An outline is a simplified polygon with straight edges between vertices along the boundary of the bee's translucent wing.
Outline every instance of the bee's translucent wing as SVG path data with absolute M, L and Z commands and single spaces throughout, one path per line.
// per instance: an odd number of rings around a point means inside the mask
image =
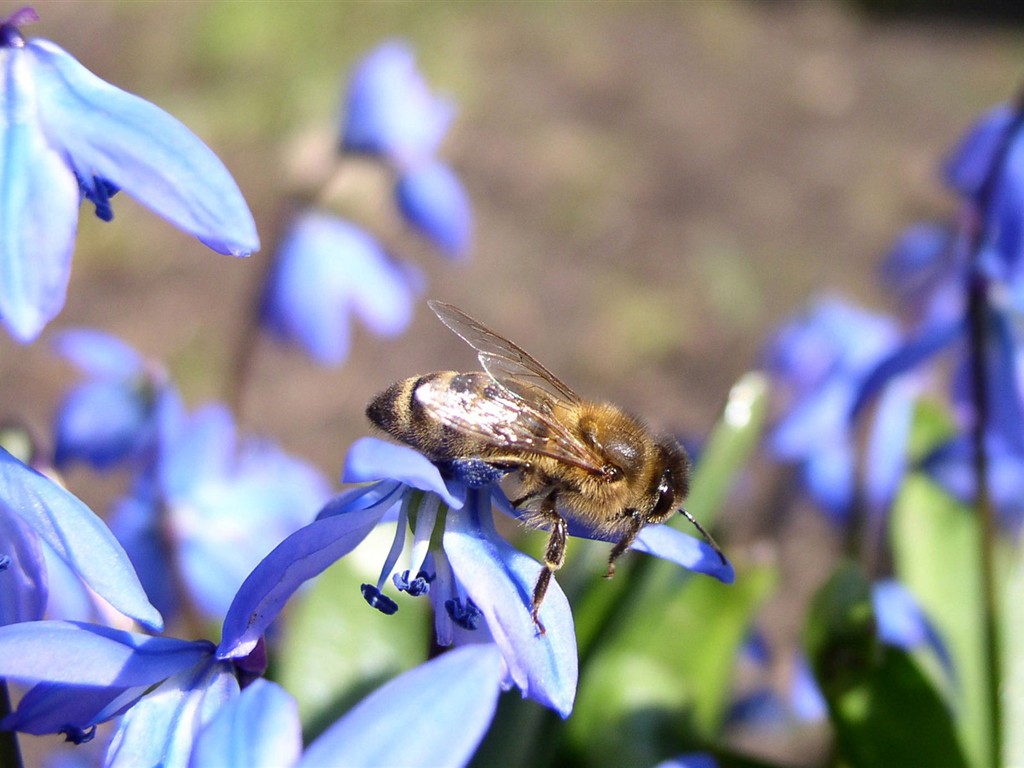
M 514 463 L 523 463 L 522 452 L 542 454 L 597 474 L 601 473 L 605 463 L 603 457 L 556 418 L 553 401 L 547 397 L 547 406 L 540 407 L 511 391 L 484 374 L 471 374 L 476 380 L 473 386 L 453 387 L 450 382 L 434 379 L 422 382 L 416 389 L 415 398 L 433 417 L 450 428 L 493 447 L 508 450 L 508 460 Z
M 580 399 L 577 394 L 540 363 L 516 344 L 493 331 L 452 305 L 431 299 L 427 304 L 445 325 L 477 351 L 478 358 L 485 371 L 496 381 L 518 396 L 544 407 L 544 396 L 571 404 L 578 403 Z

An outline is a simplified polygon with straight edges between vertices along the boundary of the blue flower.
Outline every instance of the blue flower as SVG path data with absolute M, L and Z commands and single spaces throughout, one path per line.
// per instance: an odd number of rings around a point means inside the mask
M 352 75 L 345 107 L 342 146 L 345 151 L 379 156 L 398 168 L 408 167 L 433 156 L 448 128 L 455 113 L 450 101 L 435 98 L 416 68 L 414 53 L 407 44 L 399 40 L 391 40 L 381 45 L 360 61 Z
M 238 441 L 231 415 L 221 406 L 206 406 L 165 434 L 153 473 L 141 475 L 134 492 L 116 505 L 111 526 L 137 565 L 143 584 L 164 613 L 175 614 L 182 596 L 174 591 L 183 587 L 197 608 L 208 616 L 223 615 L 246 575 L 278 541 L 310 520 L 329 495 L 328 486 L 318 472 L 263 440 Z
M 251 665 L 261 674 L 264 660 L 261 646 L 254 658 L 235 663 L 217 660 L 212 642 L 148 636 L 84 623 L 41 621 L 0 627 L 0 676 L 32 685 L 14 711 L 0 722 L 0 728 L 38 735 L 59 733 L 79 744 L 91 739 L 98 725 L 121 715 L 107 750 L 104 765 L 270 765 L 301 768 L 337 764 L 340 755 L 350 765 L 458 766 L 466 764 L 493 718 L 503 677 L 501 655 L 493 644 L 473 645 L 453 650 L 396 678 L 368 696 L 309 745 L 304 756 L 296 703 L 281 687 L 257 677 L 240 694 L 240 685 L 251 679 Z
M 21 13 L 0 22 L 0 74 L 5 85 L 0 94 L 0 146 L 4 147 L 0 183 L 0 318 L 12 335 L 21 342 L 31 342 L 64 305 L 80 201 L 88 197 L 100 218 L 111 219 L 110 196 L 120 189 L 216 251 L 241 256 L 259 249 L 254 220 L 233 178 L 213 152 L 177 120 L 150 103 L 102 81 L 54 43 L 41 39 L 25 40 L 15 25 L 35 19 L 35 14 Z
M 493 640 L 501 650 L 509 683 L 517 685 L 524 694 L 567 716 L 572 709 L 577 675 L 576 647 L 571 614 L 564 594 L 554 580 L 539 613 L 547 632 L 541 636 L 531 618 L 532 590 L 542 566 L 501 539 L 495 528 L 492 507 L 512 509 L 498 487 L 467 488 L 457 481 L 445 482 L 436 467 L 415 450 L 366 437 L 353 445 L 346 460 L 345 480 L 351 482 L 378 481 L 345 494 L 327 505 L 314 523 L 290 536 L 255 569 L 240 591 L 225 620 L 222 654 L 247 654 L 299 586 L 356 547 L 380 523 L 397 513 L 396 537 L 376 584 L 363 584 L 362 591 L 369 604 L 385 613 L 393 613 L 399 605 L 383 592 L 390 577 L 401 592 L 428 596 L 434 606 L 436 634 L 440 645 Z M 706 544 L 665 526 L 653 526 L 638 538 L 637 547 L 729 580 L 733 573 Z M 407 525 L 412 529 L 413 539 L 407 568 L 396 568 L 404 546 Z
M 239 693 L 237 666 L 216 659 L 214 643 L 143 635 L 91 624 L 43 620 L 0 627 L 0 676 L 32 685 L 15 710 L 0 723 L 1 728 L 34 734 L 63 733 L 69 741 L 81 742 L 91 739 L 97 725 L 124 713 L 107 750 L 105 765 L 186 765 L 195 735 L 227 701 Z
M 76 461 L 86 462 L 96 469 L 105 469 L 127 460 L 146 461 L 155 449 L 161 409 L 181 407 L 176 404 L 177 397 L 161 367 L 146 361 L 124 342 L 100 331 L 78 329 L 62 332 L 54 341 L 57 351 L 90 377 L 67 394 L 59 407 L 54 421 L 56 466 L 61 467 Z
M 851 417 L 868 375 L 897 345 L 900 339 L 895 323 L 886 318 L 868 313 L 835 299 L 822 299 L 805 315 L 787 324 L 770 343 L 767 364 L 779 385 L 784 402 L 781 415 L 769 437 L 769 448 L 777 458 L 799 463 L 809 494 L 837 521 L 845 520 L 853 504 L 856 467 Z M 915 381 L 887 388 L 886 401 L 876 415 L 868 453 L 867 484 L 870 504 L 878 510 L 885 508 L 895 492 L 906 462 L 904 454 L 917 388 Z
M 48 547 L 84 582 L 118 611 L 152 628 L 162 627 L 161 616 L 148 599 L 126 553 L 102 521 L 81 501 L 51 480 L 0 449 L 0 601 L 0 625 L 41 619 L 47 602 L 47 581 L 42 547 Z
M 296 218 L 280 245 L 272 272 L 265 289 L 262 305 L 262 323 L 269 332 L 281 340 L 297 344 L 322 364 L 339 364 L 347 357 L 350 341 L 350 316 L 356 316 L 376 334 L 389 337 L 402 333 L 411 321 L 419 280 L 414 271 L 395 262 L 367 232 L 343 220 L 324 213 L 308 211 Z
M 955 682 L 955 672 L 950 652 L 935 626 L 928 618 L 911 592 L 895 579 L 876 581 L 872 586 L 872 602 L 876 620 L 879 639 L 885 644 L 908 651 L 927 650 L 938 660 L 949 679 Z
M 472 231 L 472 217 L 469 199 L 458 177 L 445 164 L 435 161 L 420 164 L 400 174 L 396 186 L 396 197 L 400 211 L 408 223 L 443 252 L 455 258 L 464 255 L 469 248 Z
M 301 730 L 295 702 L 280 686 L 258 679 L 222 709 L 198 737 L 192 756 L 192 765 L 273 765 L 282 768 L 307 768 L 336 765 L 396 765 L 429 768 L 466 765 L 489 725 L 496 707 L 501 681 L 501 655 L 492 643 L 456 648 L 398 677 L 375 691 L 313 741 L 302 755 Z

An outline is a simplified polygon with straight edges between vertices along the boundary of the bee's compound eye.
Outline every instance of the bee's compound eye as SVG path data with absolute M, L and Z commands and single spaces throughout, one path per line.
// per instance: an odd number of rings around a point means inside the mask
M 662 518 L 667 517 L 674 507 L 675 499 L 674 483 L 672 481 L 672 474 L 670 470 L 666 470 L 662 475 L 658 488 L 658 498 L 652 511 L 651 517 Z

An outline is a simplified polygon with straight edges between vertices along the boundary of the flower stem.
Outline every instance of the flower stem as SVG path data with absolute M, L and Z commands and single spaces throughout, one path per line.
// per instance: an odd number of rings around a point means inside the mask
M 0 766 L 7 768 L 21 768 L 23 764 L 20 749 L 15 731 L 0 731 Z M 8 689 L 6 681 L 0 679 L 0 720 L 12 711 Z
M 1002 707 L 1000 688 L 1002 670 L 999 631 L 999 617 L 995 568 L 995 542 L 997 532 L 994 507 L 990 493 L 986 436 L 990 414 L 988 398 L 989 382 L 987 339 L 989 322 L 988 285 L 983 276 L 976 274 L 971 277 L 968 289 L 968 308 L 970 360 L 975 417 L 972 433 L 974 472 L 976 479 L 976 508 L 980 524 L 979 551 L 983 645 L 986 656 L 985 673 L 986 699 L 990 723 L 990 761 L 993 766 L 1000 766 L 1002 745 Z

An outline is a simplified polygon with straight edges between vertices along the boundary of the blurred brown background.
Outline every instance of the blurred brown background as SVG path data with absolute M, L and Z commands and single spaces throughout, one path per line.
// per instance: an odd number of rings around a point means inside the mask
M 57 41 L 101 77 L 157 103 L 184 121 L 221 155 L 245 192 L 269 250 L 286 170 L 315 142 L 330 147 L 346 75 L 356 58 L 389 36 L 410 39 L 430 84 L 458 101 L 459 119 L 442 152 L 466 180 L 478 215 L 471 260 L 453 265 L 422 249 L 405 252 L 429 273 L 428 294 L 457 304 L 519 342 L 583 393 L 619 401 L 665 429 L 701 438 L 715 421 L 730 383 L 758 362 L 758 351 L 770 330 L 819 291 L 839 292 L 878 308 L 890 307 L 874 276 L 878 258 L 902 225 L 949 210 L 935 172 L 942 155 L 979 112 L 1016 91 L 1024 74 L 1022 28 L 953 17 L 868 17 L 852 5 L 828 2 L 720 2 L 671 3 L 370 3 L 38 2 L 42 22 L 23 31 Z M 214 254 L 121 195 L 113 224 L 102 224 L 84 207 L 67 309 L 50 328 L 89 325 L 119 334 L 146 354 L 166 360 L 193 406 L 219 397 L 263 254 L 243 262 Z M 321 369 L 294 352 L 262 343 L 243 411 L 246 428 L 274 437 L 336 478 L 347 444 L 367 430 L 361 412 L 370 395 L 395 379 L 432 369 L 475 366 L 472 354 L 423 307 L 408 335 L 385 342 L 358 331 L 350 361 L 340 369 Z M 2 409 L 47 428 L 53 407 L 76 374 L 48 353 L 45 337 L 31 348 L 0 338 Z

